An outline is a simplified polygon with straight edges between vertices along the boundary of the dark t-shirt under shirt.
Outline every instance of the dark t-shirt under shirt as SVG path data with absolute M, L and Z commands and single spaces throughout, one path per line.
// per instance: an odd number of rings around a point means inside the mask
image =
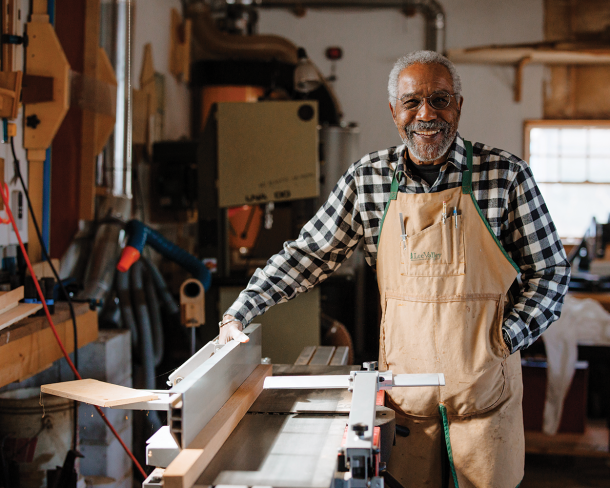
M 407 167 L 410 173 L 418 176 L 424 180 L 431 187 L 437 179 L 443 164 L 433 165 L 435 164 L 423 165 L 418 165 L 412 162 L 412 161 L 409 157 L 407 160 Z

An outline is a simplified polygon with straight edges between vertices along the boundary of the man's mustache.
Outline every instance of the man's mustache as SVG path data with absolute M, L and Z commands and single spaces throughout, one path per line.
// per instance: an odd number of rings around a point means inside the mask
M 439 130 L 448 133 L 451 129 L 451 125 L 444 121 L 438 120 L 436 121 L 424 122 L 422 121 L 407 125 L 404 128 L 405 133 L 409 136 L 412 136 L 414 132 L 420 131 Z

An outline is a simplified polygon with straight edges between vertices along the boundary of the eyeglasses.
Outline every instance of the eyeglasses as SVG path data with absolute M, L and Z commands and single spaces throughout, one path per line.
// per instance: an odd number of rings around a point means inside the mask
M 459 94 L 453 94 L 443 91 L 437 91 L 428 96 L 423 97 L 412 95 L 405 95 L 397 100 L 401 102 L 403 106 L 406 110 L 413 111 L 419 110 L 425 99 L 429 106 L 436 110 L 441 110 L 445 109 L 450 105 L 452 97 L 459 97 Z

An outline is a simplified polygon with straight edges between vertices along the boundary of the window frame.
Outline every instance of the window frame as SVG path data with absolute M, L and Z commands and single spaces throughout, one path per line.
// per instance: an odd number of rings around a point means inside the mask
M 530 130 L 533 128 L 579 128 L 598 127 L 610 130 L 610 120 L 592 119 L 530 119 L 524 121 L 523 132 L 523 160 L 530 164 Z M 560 181 L 556 182 L 538 182 L 536 183 L 570 185 L 576 184 L 581 185 L 608 185 L 608 182 L 593 182 L 589 181 L 573 182 L 564 182 Z
M 597 127 L 610 130 L 610 119 L 603 120 L 599 119 L 529 119 L 524 121 L 523 128 L 523 160 L 530 164 L 530 132 L 532 128 L 574 128 Z M 609 185 L 610 183 L 585 181 L 581 182 L 548 182 L 536 181 L 537 184 L 552 185 Z M 561 239 L 564 245 L 570 246 L 579 243 L 582 238 L 570 237 L 562 236 Z

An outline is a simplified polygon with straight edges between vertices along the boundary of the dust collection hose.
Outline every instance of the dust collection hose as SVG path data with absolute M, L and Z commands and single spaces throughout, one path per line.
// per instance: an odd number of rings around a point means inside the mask
M 163 256 L 175 262 L 189 272 L 203 284 L 205 292 L 209 289 L 211 284 L 211 274 L 205 265 L 198 259 L 183 249 L 172 243 L 156 231 L 137 220 L 131 220 L 126 225 L 125 230 L 129 237 L 126 247 L 123 250 L 117 268 L 121 272 L 127 271 L 139 258 L 145 245 L 149 245 Z
M 118 272 L 116 275 L 116 282 L 117 294 L 119 301 L 123 323 L 129 330 L 131 334 L 131 340 L 132 348 L 135 349 L 139 338 L 136 322 L 131 303 L 129 279 L 129 272 Z
M 150 259 L 145 256 L 141 256 L 148 269 L 149 276 L 154 283 L 159 297 L 162 301 L 164 303 L 166 312 L 171 316 L 175 316 L 180 314 L 180 309 L 176 301 L 170 291 L 165 280 L 155 264 Z
M 141 361 L 144 372 L 144 388 L 148 390 L 156 390 L 155 367 L 155 354 L 153 342 L 153 336 L 150 317 L 146 300 L 143 275 L 144 265 L 141 261 L 137 261 L 131 269 L 131 278 L 133 306 L 137 320 L 139 334 L 140 338 L 139 345 Z M 148 417 L 153 426 L 155 431 L 161 428 L 162 424 L 156 411 L 151 411 Z
M 145 268 L 147 279 L 144 280 L 144 289 L 146 301 L 150 318 L 151 329 L 153 338 L 154 360 L 155 367 L 159 365 L 163 358 L 164 346 L 163 327 L 161 315 L 161 310 L 154 284 L 150 276 L 149 268 Z

